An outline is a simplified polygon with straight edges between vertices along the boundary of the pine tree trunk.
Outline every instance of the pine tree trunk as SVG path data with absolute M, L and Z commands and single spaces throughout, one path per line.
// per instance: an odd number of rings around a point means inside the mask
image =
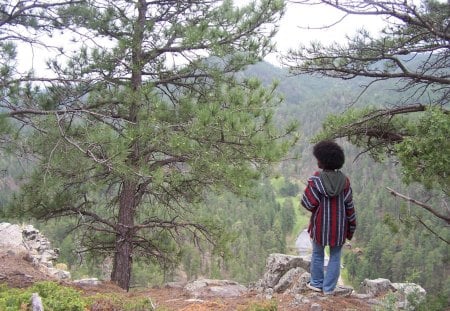
M 134 232 L 133 231 L 136 202 L 135 194 L 136 184 L 130 181 L 125 181 L 120 195 L 119 204 L 119 210 L 116 240 L 115 243 L 115 250 L 113 266 L 111 276 L 111 280 L 119 285 L 118 286 L 128 291 L 130 285 L 132 262 L 133 246 L 132 241 Z
M 116 237 L 114 261 L 111 280 L 119 285 L 123 289 L 129 290 L 131 275 L 133 248 L 134 222 L 135 212 L 140 200 L 139 197 L 138 184 L 130 180 L 124 181 L 122 190 L 119 198 L 118 233 Z M 137 4 L 138 12 L 138 17 L 134 29 L 132 55 L 132 64 L 131 85 L 134 92 L 138 95 L 142 84 L 143 55 L 142 53 L 143 35 L 145 24 L 145 19 L 147 8 L 147 2 L 144 0 L 139 0 Z M 140 157 L 137 140 L 131 147 L 131 153 L 128 159 L 131 166 L 134 166 Z M 139 104 L 135 102 L 130 104 L 128 119 L 136 124 L 139 123 L 137 117 L 138 116 Z

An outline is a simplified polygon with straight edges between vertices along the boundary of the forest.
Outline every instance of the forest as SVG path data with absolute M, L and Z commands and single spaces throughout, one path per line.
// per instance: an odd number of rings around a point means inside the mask
M 306 46 L 283 57 L 284 69 L 260 60 L 274 48 L 271 41 L 284 9 L 283 1 L 266 0 L 236 9 L 231 1 L 159 2 L 138 1 L 131 7 L 128 1 L 70 1 L 63 2 L 25 1 L 22 6 L 2 1 L 0 90 L 1 130 L 0 187 L 0 219 L 10 222 L 31 223 L 41 230 L 60 250 L 60 262 L 67 263 L 74 278 L 87 275 L 112 280 L 125 289 L 157 285 L 176 280 L 202 277 L 232 279 L 245 284 L 259 280 L 270 252 L 296 254 L 294 239 L 308 225 L 308 213 L 298 204 L 306 180 L 317 168 L 310 149 L 316 140 L 333 138 L 345 148 L 346 162 L 342 170 L 351 178 L 359 226 L 349 248 L 345 250 L 343 275 L 347 283 L 357 288 L 364 278 L 387 278 L 394 282 L 413 282 L 424 286 L 432 300 L 447 304 L 450 298 L 450 243 L 448 195 L 449 178 L 450 122 L 448 110 L 448 31 L 448 10 L 438 1 L 425 1 L 420 9 L 401 1 L 391 1 L 392 6 L 374 3 L 369 9 L 401 20 L 386 27 L 384 40 L 374 39 L 361 30 L 346 46 Z M 20 71 L 17 66 L 17 44 L 26 42 L 56 53 L 47 63 L 48 72 Z M 42 38 L 60 32 L 69 33 L 82 48 L 71 52 Z M 352 14 L 366 14 L 353 2 L 320 1 Z
M 277 122 L 283 123 L 292 118 L 299 122 L 302 135 L 292 152 L 291 156 L 274 169 L 273 177 L 261 179 L 244 198 L 228 192 L 207 195 L 206 202 L 195 204 L 196 217 L 221 224 L 225 231 L 222 248 L 215 249 L 204 243 L 199 245 L 187 237 L 181 250 L 165 241 L 166 245 L 178 259 L 175 263 L 154 262 L 138 258 L 134 262 L 132 286 L 149 286 L 175 280 L 182 275 L 191 280 L 203 276 L 214 278 L 228 278 L 247 284 L 260 279 L 268 254 L 276 252 L 296 254 L 294 243 L 297 234 L 307 226 L 308 216 L 298 202 L 308 175 L 317 168 L 311 154 L 311 137 L 319 131 L 326 116 L 344 109 L 345 98 L 352 98 L 352 86 L 321 78 L 288 77 L 288 72 L 263 62 L 249 68 L 244 74 L 259 77 L 276 77 L 280 79 L 279 92 L 287 99 L 276 113 Z M 400 176 L 398 163 L 391 159 L 376 162 L 366 154 L 358 155 L 360 151 L 342 139 L 347 155 L 347 159 L 343 169 L 352 180 L 358 217 L 358 228 L 351 248 L 362 249 L 363 253 L 355 253 L 350 250 L 345 250 L 344 263 L 348 283 L 356 287 L 366 278 L 387 278 L 395 282 L 414 282 L 422 285 L 431 294 L 449 297 L 450 277 L 448 269 L 450 254 L 448 244 L 442 241 L 417 222 L 418 218 L 430 224 L 440 235 L 449 239 L 448 229 L 428 213 L 390 194 L 386 187 L 394 187 L 404 193 L 427 193 L 420 185 L 403 186 Z M 72 225 L 70 221 L 59 220 L 36 224 L 61 250 L 60 261 L 69 264 L 74 277 L 88 275 L 107 279 L 109 275 L 108 258 L 96 253 L 89 255 L 77 254 L 77 233 L 69 234 Z M 14 190 L 19 189 L 21 167 L 13 158 L 3 157 L 1 167 L 3 173 L 1 195 L 2 206 L 6 206 Z M 391 98 L 392 94 L 382 92 L 366 95 L 379 101 Z M 36 223 L 33 219 L 23 217 L 21 221 Z M 17 219 L 1 217 L 11 222 Z
M 448 270 L 450 250 L 448 245 L 449 237 L 448 225 L 444 221 L 437 218 L 432 214 L 409 202 L 392 195 L 386 187 L 393 188 L 412 197 L 430 197 L 430 190 L 417 183 L 405 185 L 401 177 L 401 166 L 395 157 L 386 157 L 376 161 L 367 153 L 362 153 L 363 149 L 354 146 L 345 139 L 337 140 L 344 145 L 347 156 L 343 170 L 351 178 L 358 218 L 358 227 L 355 241 L 351 242 L 353 249 L 358 248 L 363 249 L 362 253 L 347 251 L 345 255 L 345 264 L 346 274 L 350 283 L 357 287 L 364 278 L 375 278 L 382 277 L 397 281 L 415 282 L 422 285 L 431 293 L 448 297 L 448 291 L 450 279 Z M 288 181 L 299 185 L 299 191 L 303 190 L 303 185 L 310 173 L 317 169 L 316 164 L 311 154 L 311 140 L 321 129 L 328 115 L 338 115 L 343 113 L 358 91 L 358 87 L 362 82 L 357 80 L 350 83 L 325 78 L 309 77 L 289 77 L 287 72 L 265 63 L 261 63 L 248 70 L 252 73 L 262 76 L 279 77 L 280 81 L 279 88 L 287 100 L 277 112 L 280 121 L 294 118 L 299 121 L 302 136 L 293 153 L 300 156 L 298 160 L 283 162 L 279 169 L 280 174 Z M 362 106 L 395 101 L 399 96 L 388 83 L 366 93 L 358 104 Z M 445 207 L 449 198 L 435 190 L 432 203 Z M 434 230 L 421 225 L 422 221 Z M 301 209 L 297 201 L 295 208 Z M 270 74 L 262 72 L 270 70 Z

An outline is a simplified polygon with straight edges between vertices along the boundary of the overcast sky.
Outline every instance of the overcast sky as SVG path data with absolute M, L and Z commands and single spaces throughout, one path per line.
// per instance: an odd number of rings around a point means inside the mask
M 277 55 L 286 51 L 290 48 L 294 48 L 298 47 L 300 43 L 307 43 L 313 40 L 319 40 L 323 42 L 342 41 L 346 34 L 352 34 L 359 28 L 363 27 L 372 31 L 376 31 L 381 28 L 381 19 L 374 17 L 351 16 L 332 28 L 327 30 L 321 29 L 313 29 L 325 25 L 329 25 L 337 21 L 343 14 L 337 10 L 324 5 L 310 6 L 290 3 L 288 2 L 286 12 L 281 21 L 278 33 L 275 38 L 279 53 L 272 53 L 264 59 L 278 66 Z M 45 68 L 44 60 L 50 56 L 47 51 L 36 48 L 32 51 L 29 46 L 23 46 L 19 51 L 19 57 L 21 60 L 17 69 L 26 71 L 32 66 L 39 71 Z M 234 0 L 236 5 L 244 5 L 252 0 Z M 311 29 L 303 29 L 309 27 Z
M 289 49 L 298 47 L 301 43 L 306 44 L 311 41 L 316 40 L 327 43 L 334 41 L 338 41 L 343 42 L 345 35 L 350 35 L 355 33 L 357 29 L 364 28 L 375 34 L 381 29 L 383 24 L 381 18 L 376 16 L 348 16 L 338 24 L 328 29 L 316 29 L 322 26 L 333 24 L 343 16 L 343 13 L 335 9 L 325 5 L 310 6 L 290 3 L 288 3 L 286 12 L 281 21 L 279 30 L 275 38 L 279 52 L 285 52 Z M 277 64 L 275 53 L 266 57 L 267 61 Z M 236 3 L 241 3 L 248 2 L 247 0 L 235 0 Z

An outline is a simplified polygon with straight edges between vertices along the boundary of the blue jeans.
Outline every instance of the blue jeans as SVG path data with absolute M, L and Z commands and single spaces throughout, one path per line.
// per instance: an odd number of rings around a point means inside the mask
M 330 258 L 328 264 L 326 273 L 324 273 L 324 251 L 325 247 L 316 243 L 312 240 L 313 249 L 310 268 L 311 278 L 310 284 L 315 287 L 322 288 L 323 292 L 326 293 L 333 292 L 337 284 L 340 274 L 340 266 L 341 252 L 342 246 L 330 247 Z

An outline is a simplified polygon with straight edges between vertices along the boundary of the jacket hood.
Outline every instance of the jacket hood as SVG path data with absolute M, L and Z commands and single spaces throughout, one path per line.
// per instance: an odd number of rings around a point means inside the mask
M 331 197 L 337 196 L 339 194 L 344 190 L 346 183 L 346 176 L 340 171 L 322 171 L 319 175 L 327 195 Z

